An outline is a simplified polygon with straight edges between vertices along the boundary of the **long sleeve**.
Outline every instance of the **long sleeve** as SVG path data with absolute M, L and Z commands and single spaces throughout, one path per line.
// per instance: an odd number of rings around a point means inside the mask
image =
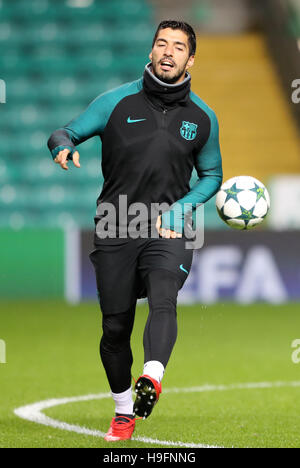
M 184 197 L 174 203 L 169 211 L 162 214 L 162 228 L 169 229 L 182 233 L 184 228 L 184 222 L 187 215 L 196 210 L 197 206 L 206 202 L 217 193 L 221 185 L 223 176 L 222 167 L 222 161 L 219 140 L 219 127 L 216 115 L 212 111 L 211 116 L 211 125 L 209 138 L 203 148 L 195 158 L 195 166 L 199 179 L 192 188 Z
M 54 159 L 61 150 L 66 148 L 70 149 L 69 159 L 71 159 L 77 145 L 94 136 L 102 134 L 111 114 L 118 102 L 128 95 L 133 94 L 139 91 L 141 86 L 140 79 L 131 83 L 128 83 L 120 87 L 104 93 L 95 98 L 89 105 L 84 112 L 74 119 L 70 121 L 67 125 L 53 132 L 48 141 L 48 147 Z
M 76 146 L 88 139 L 96 135 L 100 135 L 105 125 L 105 100 L 103 96 L 99 96 L 90 104 L 84 112 L 74 119 L 69 122 L 66 126 L 53 132 L 48 141 L 48 147 L 51 152 L 53 159 L 55 158 L 58 152 L 66 148 L 70 149 L 69 159 L 76 149 Z

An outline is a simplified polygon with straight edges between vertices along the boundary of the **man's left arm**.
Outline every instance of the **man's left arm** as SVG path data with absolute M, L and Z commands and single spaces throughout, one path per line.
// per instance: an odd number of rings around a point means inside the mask
M 162 214 L 161 221 L 161 227 L 165 229 L 169 229 L 178 233 L 183 233 L 184 227 L 184 222 L 187 216 L 196 210 L 197 206 L 206 202 L 217 193 L 222 183 L 223 174 L 222 169 L 222 161 L 219 140 L 219 127 L 216 115 L 212 111 L 211 116 L 211 123 L 210 134 L 208 140 L 195 159 L 195 165 L 199 179 L 192 188 L 184 197 L 177 201 L 172 205 L 170 210 Z

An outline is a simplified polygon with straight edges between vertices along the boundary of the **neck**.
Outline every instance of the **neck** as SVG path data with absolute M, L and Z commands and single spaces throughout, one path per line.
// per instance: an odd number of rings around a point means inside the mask
M 149 99 L 153 102 L 155 101 L 158 105 L 164 105 L 173 107 L 179 105 L 184 105 L 187 101 L 189 95 L 191 78 L 190 74 L 186 72 L 185 77 L 180 81 L 174 84 L 170 84 L 163 81 L 158 78 L 152 71 L 151 62 L 146 65 L 144 73 L 143 87 L 145 92 Z

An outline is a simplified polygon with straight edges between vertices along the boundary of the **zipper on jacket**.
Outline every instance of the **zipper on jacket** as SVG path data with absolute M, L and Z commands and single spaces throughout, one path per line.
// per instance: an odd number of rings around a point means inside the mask
M 162 127 L 165 128 L 166 126 L 166 119 L 167 111 L 168 110 L 164 109 L 162 111 L 163 116 L 162 123 Z

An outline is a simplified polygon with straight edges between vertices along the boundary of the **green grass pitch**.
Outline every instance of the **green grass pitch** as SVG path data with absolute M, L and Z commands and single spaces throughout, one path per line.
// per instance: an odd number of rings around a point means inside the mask
M 300 381 L 300 365 L 292 362 L 292 341 L 300 337 L 300 322 L 299 303 L 284 305 L 271 305 L 261 304 L 245 306 L 234 304 L 221 304 L 209 306 L 178 306 L 178 338 L 163 380 L 163 393 L 151 416 L 146 420 L 137 421 L 134 436 L 167 441 L 229 447 L 300 447 L 300 419 L 298 409 L 300 386 L 287 384 Z M 0 364 L 0 447 L 168 447 L 160 442 L 156 444 L 134 440 L 108 444 L 100 437 L 72 432 L 31 422 L 14 415 L 14 408 L 44 400 L 110 392 L 100 360 L 98 350 L 101 327 L 101 315 L 97 304 L 89 303 L 73 306 L 60 302 L 1 302 L 0 307 L 0 338 L 6 342 L 6 363 Z M 46 409 L 43 413 L 53 419 L 102 432 L 107 430 L 114 410 L 113 401 L 109 398 L 63 404 Z M 136 379 L 141 373 L 143 363 L 142 337 L 147 314 L 147 304 L 140 304 L 137 309 L 132 344 L 134 355 L 133 375 Z M 202 387 L 206 384 L 211 385 L 210 391 L 179 392 L 181 388 Z M 264 388 L 247 388 L 247 383 L 270 383 Z M 232 384 L 245 384 L 245 388 L 234 388 Z M 272 386 L 277 382 L 283 382 L 282 386 Z

